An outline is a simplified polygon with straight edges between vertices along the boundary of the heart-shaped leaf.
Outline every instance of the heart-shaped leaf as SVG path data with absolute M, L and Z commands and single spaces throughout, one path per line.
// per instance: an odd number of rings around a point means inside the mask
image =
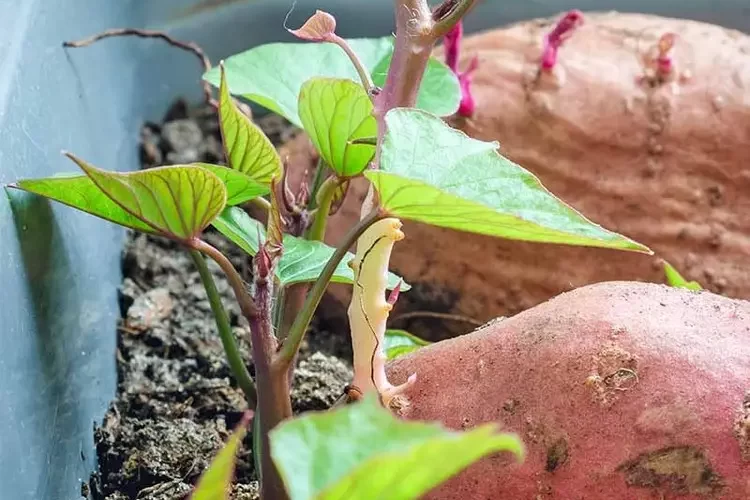
M 76 173 L 59 173 L 46 178 L 21 180 L 7 187 L 23 190 L 45 197 L 119 225 L 143 232 L 160 234 L 160 232 L 129 213 L 107 196 L 93 181 L 90 177 Z M 217 165 L 199 163 L 194 165 L 211 171 L 224 182 L 228 197 L 227 206 L 238 205 L 269 192 L 268 188 L 256 183 L 242 173 L 234 171 L 226 167 Z
M 227 197 L 227 191 L 222 181 L 216 175 L 202 167 L 191 165 L 159 167 L 141 171 L 127 173 L 111 172 L 101 170 L 72 155 L 68 154 L 102 191 L 112 200 L 130 214 L 153 228 L 161 234 L 185 241 L 195 237 L 224 209 Z
M 336 250 L 321 242 L 298 238 L 288 234 L 284 234 L 283 241 L 284 250 L 276 269 L 276 274 L 282 286 L 287 286 L 295 283 L 316 281 L 326 264 Z M 265 230 L 260 222 L 252 218 L 244 211 L 235 207 L 229 207 L 218 217 L 213 222 L 213 226 L 231 241 L 253 257 L 257 253 L 259 246 L 258 236 L 264 238 Z M 354 279 L 353 271 L 346 264 L 355 256 L 349 252 L 338 266 L 331 280 L 337 283 L 352 284 Z M 388 289 L 393 289 L 401 278 L 389 272 L 388 283 Z M 401 290 L 406 291 L 411 287 L 402 281 Z
M 234 475 L 237 453 L 246 434 L 251 416 L 251 412 L 246 412 L 241 422 L 232 434 L 206 470 L 201 476 L 190 500 L 229 500 L 232 480 Z
M 359 82 L 359 77 L 353 65 L 341 48 L 331 43 L 272 43 L 259 46 L 230 57 L 224 62 L 228 87 L 232 94 L 241 96 L 283 116 L 299 127 L 303 126 L 298 113 L 298 98 L 302 85 L 313 77 L 325 77 L 344 78 Z M 373 68 L 391 49 L 392 41 L 389 37 L 370 39 L 354 39 L 346 41 L 367 68 Z M 214 68 L 202 77 L 216 87 L 220 84 L 220 69 Z
M 387 359 L 391 360 L 402 355 L 407 354 L 431 343 L 424 340 L 404 330 L 396 329 L 387 329 L 385 333 L 383 348 Z
M 593 223 L 551 194 L 534 175 L 497 153 L 498 144 L 476 140 L 444 123 L 440 118 L 419 110 L 400 108 L 389 111 L 386 117 L 387 130 L 381 156 L 381 170 L 364 172 L 379 192 L 382 206 L 392 215 L 438 226 L 510 239 L 619 249 L 651 253 L 647 247 Z
M 315 77 L 327 77 L 345 79 L 360 83 L 360 78 L 350 60 L 341 48 L 331 43 L 272 43 L 259 46 L 229 57 L 224 63 L 229 93 L 243 97 L 285 117 L 296 126 L 303 127 L 298 110 L 298 98 L 302 84 Z M 433 58 L 428 65 L 419 93 L 417 106 L 441 116 L 451 115 L 457 110 L 461 95 L 457 77 L 441 62 Z M 390 55 L 393 50 L 393 38 L 389 37 L 346 40 L 351 49 L 356 53 L 365 68 L 372 73 L 374 82 L 383 82 Z M 219 68 L 213 68 L 203 75 L 204 79 L 216 87 L 220 86 L 221 76 Z
M 439 116 L 451 116 L 458 110 L 461 100 L 461 90 L 458 78 L 445 64 L 434 58 L 430 58 L 417 96 L 416 108 L 426 111 Z M 372 72 L 373 83 L 378 86 L 384 86 L 393 55 L 391 50 L 377 65 Z
M 220 68 L 221 74 L 219 113 L 220 121 L 220 127 L 227 156 L 229 167 L 243 173 L 260 184 L 268 185 L 274 177 L 279 176 L 281 171 L 281 160 L 276 149 L 269 139 L 258 126 L 251 122 L 249 118 L 237 108 L 231 97 L 227 86 L 223 63 Z
M 372 101 L 362 86 L 350 80 L 330 78 L 313 78 L 302 86 L 299 98 L 299 112 L 304 128 L 318 151 L 327 164 L 341 177 L 350 177 L 360 174 L 375 155 L 375 148 L 370 145 L 349 143 L 351 141 L 365 137 L 371 137 L 377 134 L 377 122 L 372 114 L 373 108 Z
M 359 402 L 326 412 L 312 413 L 284 422 L 271 431 L 270 436 L 272 458 L 279 471 L 291 500 L 328 500 L 348 498 L 360 500 L 392 499 L 409 500 L 421 498 L 424 494 L 483 457 L 500 452 L 509 452 L 522 460 L 525 452 L 522 442 L 514 435 L 498 433 L 495 424 L 483 425 L 464 432 L 450 431 L 437 424 L 407 421 L 396 417 L 380 405 L 376 397 L 369 397 Z
M 123 209 L 100 190 L 88 176 L 77 174 L 72 176 L 68 174 L 64 174 L 45 178 L 21 180 L 7 187 L 23 190 L 58 202 L 119 225 L 146 233 L 159 234 L 157 230 L 143 222 Z
M 258 197 L 268 194 L 270 190 L 269 186 L 258 183 L 252 178 L 241 172 L 232 169 L 226 166 L 202 163 L 190 164 L 210 171 L 220 179 L 224 184 L 227 191 L 227 199 L 226 206 L 232 206 L 239 205 Z

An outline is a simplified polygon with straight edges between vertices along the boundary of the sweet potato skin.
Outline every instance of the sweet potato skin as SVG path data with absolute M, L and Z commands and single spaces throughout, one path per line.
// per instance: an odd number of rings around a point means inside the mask
M 517 433 L 527 445 L 527 460 L 520 466 L 501 456 L 482 460 L 431 493 L 427 499 L 559 499 L 614 500 L 719 498 L 731 500 L 750 499 L 750 302 L 725 298 L 708 292 L 691 292 L 662 285 L 613 282 L 588 286 L 562 295 L 508 319 L 499 320 L 472 333 L 429 346 L 388 364 L 388 377 L 396 384 L 416 372 L 418 381 L 406 394 L 410 403 L 404 414 L 405 418 L 438 421 L 459 430 L 492 421 L 499 422 L 503 430 Z
M 542 38 L 559 17 L 529 21 L 467 37 L 462 47 L 462 67 L 475 55 L 480 59 L 472 87 L 477 106 L 472 119 L 451 118 L 450 123 L 475 138 L 499 142 L 501 152 L 539 177 L 547 188 L 593 221 L 650 246 L 656 257 L 606 250 L 501 240 L 404 221 L 406 238 L 393 253 L 392 266 L 417 288 L 404 296 L 401 307 L 457 313 L 484 321 L 496 316 L 519 312 L 565 291 L 596 282 L 618 280 L 665 282 L 659 258 L 666 258 L 688 278 L 697 280 L 710 290 L 738 298 L 750 298 L 750 274 L 745 271 L 750 254 L 750 164 L 746 160 L 750 145 L 750 36 L 704 23 L 635 14 L 586 14 L 585 22 L 560 49 L 554 77 L 535 81 Z M 643 57 L 666 31 L 678 34 L 674 50 L 675 82 L 652 88 L 637 81 L 644 73 Z M 352 184 L 348 200 L 329 226 L 328 242 L 337 244 L 359 214 L 359 205 L 368 184 L 361 180 Z M 418 293 L 423 282 L 450 299 L 439 301 L 419 300 Z M 399 325 L 425 334 L 431 325 L 413 323 Z M 299 151 L 306 147 L 303 138 L 290 148 Z M 466 330 L 467 324 L 452 324 L 457 333 Z M 335 291 L 346 304 L 345 290 Z

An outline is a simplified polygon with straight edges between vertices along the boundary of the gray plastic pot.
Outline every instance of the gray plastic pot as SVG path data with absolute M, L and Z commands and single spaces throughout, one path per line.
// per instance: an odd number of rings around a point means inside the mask
M 0 183 L 74 170 L 74 165 L 60 155 L 62 149 L 69 150 L 104 168 L 126 170 L 137 167 L 138 126 L 144 119 L 158 119 L 177 94 L 200 100 L 199 76 L 201 72 L 196 59 L 156 41 L 114 38 L 84 49 L 62 49 L 61 41 L 80 38 L 111 27 L 138 27 L 165 30 L 177 38 L 194 41 L 203 46 L 214 62 L 253 45 L 292 38 L 281 28 L 291 0 L 133 0 L 129 1 L 71 0 L 62 3 L 42 0 L 0 0 L 5 25 L 0 32 Z M 118 309 L 116 289 L 120 281 L 119 257 L 124 232 L 108 223 L 32 196 L 13 193 L 0 197 L 0 283 L 4 283 L 0 307 L 0 500 L 63 500 L 80 498 L 80 481 L 86 481 L 96 462 L 91 430 L 94 422 L 100 420 L 115 390 L 115 331 Z M 702 20 L 750 32 L 750 7 L 745 0 L 695 1 L 558 0 L 514 1 L 484 0 L 467 19 L 466 30 L 475 31 L 527 18 L 549 15 L 571 8 L 636 11 Z M 297 26 L 318 7 L 336 14 L 343 36 L 381 36 L 392 30 L 392 2 L 357 0 L 300 0 L 289 18 L 289 25 Z M 367 18 L 366 25 L 354 19 Z

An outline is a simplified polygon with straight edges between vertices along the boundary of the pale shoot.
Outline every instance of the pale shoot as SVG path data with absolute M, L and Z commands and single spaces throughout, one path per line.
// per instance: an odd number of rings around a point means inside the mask
M 405 383 L 397 386 L 392 385 L 388 380 L 385 371 L 386 355 L 384 351 L 386 322 L 397 296 L 398 287 L 387 301 L 385 295 L 388 279 L 388 265 L 394 244 L 404 238 L 401 221 L 396 218 L 386 218 L 375 223 L 366 230 L 358 240 L 355 258 L 348 263 L 354 272 L 354 288 L 348 314 L 352 338 L 354 374 L 349 394 L 352 399 L 375 392 L 383 405 L 388 408 L 396 406 L 395 398 L 416 382 L 416 374 L 411 375 Z

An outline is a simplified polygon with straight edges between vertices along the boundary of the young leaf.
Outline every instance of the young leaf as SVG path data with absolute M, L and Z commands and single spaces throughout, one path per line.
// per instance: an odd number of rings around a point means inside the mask
M 342 49 L 332 43 L 273 43 L 256 47 L 228 58 L 224 63 L 229 93 L 241 96 L 285 117 L 296 126 L 303 127 L 298 110 L 298 98 L 302 84 L 315 77 L 327 77 L 345 79 L 361 82 L 356 70 Z M 441 116 L 453 115 L 458 108 L 461 97 L 461 90 L 456 76 L 440 61 L 431 57 L 418 94 L 417 107 Z M 393 50 L 393 37 L 380 38 L 348 39 L 348 44 L 371 74 L 376 85 L 383 85 Z M 221 76 L 219 67 L 204 73 L 203 78 L 214 86 L 220 86 Z
M 498 452 L 511 452 L 521 461 L 525 453 L 522 442 L 514 435 L 498 434 L 494 424 L 483 425 L 464 432 L 450 431 L 437 424 L 405 421 L 398 418 L 380 405 L 376 397 L 367 397 L 361 401 L 329 412 L 308 414 L 283 423 L 270 432 L 272 458 L 282 477 L 291 500 L 329 500 L 345 498 L 372 500 L 384 498 L 406 500 L 421 498 L 424 494 L 483 457 Z
M 331 247 L 321 242 L 308 240 L 284 234 L 283 241 L 284 252 L 276 268 L 276 274 L 282 286 L 287 286 L 295 283 L 315 281 L 320 275 L 323 269 L 335 250 Z M 251 256 L 257 253 L 259 246 L 258 235 L 260 230 L 261 239 L 265 237 L 265 230 L 260 222 L 252 218 L 244 211 L 235 207 L 229 207 L 218 217 L 212 223 L 216 229 Z M 354 279 L 353 271 L 348 267 L 347 262 L 355 256 L 349 253 L 338 266 L 331 280 L 336 283 L 352 284 Z M 389 273 L 387 288 L 391 289 L 397 285 L 400 278 L 393 273 Z M 406 291 L 411 287 L 402 281 L 401 290 Z
M 221 133 L 224 141 L 224 146 L 227 152 L 228 163 L 231 168 L 243 173 L 260 184 L 268 185 L 273 177 L 279 175 L 281 167 L 281 160 L 276 149 L 268 138 L 257 125 L 251 122 L 249 118 L 237 108 L 232 99 L 227 86 L 223 63 L 220 68 L 221 74 L 219 113 Z
M 329 166 L 341 177 L 349 177 L 357 175 L 364 170 L 375 154 L 375 148 L 370 145 L 356 144 L 349 142 L 358 139 L 377 135 L 377 122 L 372 114 L 373 103 L 362 86 L 350 80 L 329 78 L 313 78 L 302 86 L 299 98 L 299 114 L 304 127 L 317 150 Z
M 225 207 L 228 192 L 220 178 L 206 169 L 193 165 L 159 167 L 141 171 L 127 173 L 111 172 L 101 170 L 72 155 L 68 155 L 92 180 L 96 186 L 123 209 L 161 234 L 185 241 L 194 237 L 204 229 Z
M 430 344 L 430 342 L 424 340 L 406 331 L 397 329 L 388 329 L 385 333 L 385 339 L 383 348 L 386 354 L 387 359 L 391 360 L 402 355 L 412 352 L 422 347 Z
M 227 192 L 227 199 L 226 206 L 232 206 L 242 204 L 254 198 L 268 194 L 270 190 L 268 186 L 260 184 L 248 176 L 243 173 L 224 166 L 202 163 L 190 164 L 210 171 L 220 179 L 225 185 Z
M 462 94 L 458 77 L 442 62 L 434 58 L 430 58 L 417 95 L 416 108 L 426 111 L 439 116 L 451 116 L 458 110 L 461 100 Z M 373 70 L 372 75 L 374 84 L 381 87 L 385 84 L 388 69 L 391 63 L 392 55 L 392 50 L 378 64 Z
M 158 234 L 158 231 L 127 212 L 101 191 L 88 176 L 78 174 L 72 176 L 64 175 L 55 175 L 49 178 L 29 179 L 19 181 L 9 187 L 22 190 L 42 196 L 90 214 L 116 224 L 146 233 Z
M 229 500 L 230 496 L 231 483 L 233 478 L 237 453 L 246 433 L 252 415 L 251 411 L 246 413 L 238 426 L 201 477 L 192 495 L 190 500 Z
M 380 195 L 383 208 L 394 216 L 459 230 L 518 240 L 610 248 L 652 253 L 647 247 L 593 223 L 551 194 L 534 175 L 497 153 L 498 144 L 476 140 L 444 123 L 440 118 L 419 110 L 401 108 L 392 110 L 386 116 L 387 131 L 383 146 L 380 171 L 366 171 L 364 175 L 370 179 Z
M 667 261 L 663 261 L 663 265 L 666 278 L 669 285 L 673 287 L 689 289 L 689 290 L 698 291 L 703 289 L 701 285 L 696 281 L 688 281 L 670 264 Z
M 285 117 L 291 122 L 301 128 L 303 126 L 298 113 L 298 98 L 302 85 L 313 77 L 328 77 L 350 79 L 359 83 L 359 78 L 355 68 L 341 48 L 331 43 L 272 43 L 259 46 L 230 57 L 224 62 L 228 89 L 231 94 L 239 95 Z M 392 43 L 391 37 L 369 39 L 354 39 L 346 41 L 367 68 L 373 68 L 391 49 Z M 203 75 L 205 80 L 218 87 L 221 79 L 220 68 L 214 68 Z
M 294 30 L 288 29 L 289 32 L 301 39 L 318 42 L 329 41 L 331 36 L 335 33 L 336 27 L 336 19 L 330 14 L 320 10 L 316 10 L 315 14 L 307 20 L 301 28 Z

